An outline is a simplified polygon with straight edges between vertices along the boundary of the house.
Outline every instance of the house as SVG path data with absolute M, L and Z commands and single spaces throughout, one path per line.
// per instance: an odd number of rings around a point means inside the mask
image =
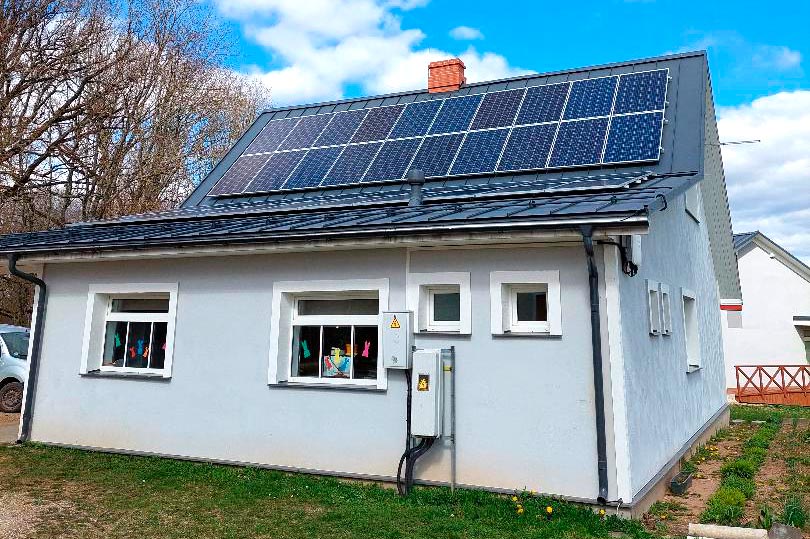
M 409 466 L 416 482 L 511 492 L 523 488 L 585 503 L 608 504 L 636 512 L 653 499 L 685 453 L 726 421 L 720 300 L 740 297 L 706 54 L 698 52 L 467 85 L 461 60 L 431 63 L 428 90 L 273 109 L 263 113 L 178 210 L 0 238 L 0 253 L 11 271 L 38 284 L 32 368 L 20 438 L 57 445 L 233 463 L 365 479 L 392 480 L 406 445 L 409 388 L 413 389 L 412 434 L 424 433 Z M 453 364 L 435 365 L 435 350 L 453 351 Z M 413 344 L 413 372 L 405 368 Z
M 728 388 L 737 388 L 736 366 L 788 366 L 805 365 L 810 362 L 810 267 L 760 232 L 756 231 L 733 235 L 733 244 L 737 254 L 741 287 L 745 303 L 744 310 L 741 305 L 738 310 L 726 310 L 723 328 L 724 350 L 726 361 L 726 383 Z

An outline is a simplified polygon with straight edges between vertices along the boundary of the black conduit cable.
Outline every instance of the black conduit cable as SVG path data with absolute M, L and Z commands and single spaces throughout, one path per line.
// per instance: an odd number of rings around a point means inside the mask
M 598 284 L 598 271 L 594 256 L 593 227 L 589 225 L 584 225 L 580 227 L 587 258 L 589 281 L 591 316 L 591 330 L 595 407 L 596 433 L 597 443 L 598 487 L 599 492 L 597 500 L 601 504 L 605 504 L 608 498 L 608 481 L 605 412 L 605 405 L 600 313 Z
M 409 493 L 412 482 L 412 474 L 411 479 L 409 483 L 409 471 L 412 467 L 414 455 L 423 449 L 428 439 L 422 439 L 416 446 L 408 449 L 404 452 L 400 460 L 397 473 L 397 488 L 398 492 L 401 496 L 405 496 Z M 403 462 L 405 467 L 404 472 L 404 481 L 403 478 Z
M 12 252 L 8 258 L 8 266 L 10 274 L 33 284 L 39 288 L 36 316 L 36 320 L 31 320 L 34 327 L 31 353 L 28 359 L 29 367 L 28 377 L 26 382 L 25 405 L 21 421 L 21 430 L 18 442 L 24 442 L 30 439 L 32 419 L 39 366 L 41 344 L 45 318 L 47 287 L 45 282 L 34 275 L 20 271 L 17 267 L 18 255 Z
M 406 463 L 406 475 L 405 480 L 406 494 L 408 494 L 412 489 L 415 480 L 413 479 L 416 461 L 430 449 L 435 441 L 435 438 L 424 438 L 417 449 L 412 454 L 410 459 Z

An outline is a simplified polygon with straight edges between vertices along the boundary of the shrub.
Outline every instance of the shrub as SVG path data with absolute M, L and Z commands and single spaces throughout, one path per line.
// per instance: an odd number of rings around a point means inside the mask
M 707 504 L 707 509 L 701 517 L 701 522 L 715 522 L 722 525 L 734 525 L 738 524 L 743 514 L 746 498 L 744 494 L 735 488 L 723 486 L 712 495 Z
M 744 459 L 738 459 L 733 461 L 729 462 L 722 466 L 721 470 L 721 474 L 724 479 L 733 476 L 744 478 L 753 479 L 758 467 L 751 461 Z
M 807 522 L 807 512 L 804 507 L 800 496 L 792 493 L 785 501 L 781 517 L 782 523 L 799 528 L 803 528 Z
M 743 493 L 746 499 L 752 499 L 756 488 L 753 479 L 742 477 L 735 475 L 730 475 L 722 481 L 722 486 L 738 490 Z

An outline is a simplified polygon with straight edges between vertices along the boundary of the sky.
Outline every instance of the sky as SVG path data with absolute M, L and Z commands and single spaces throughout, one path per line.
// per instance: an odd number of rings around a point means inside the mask
M 759 230 L 803 260 L 810 264 L 810 45 L 810 1 L 690 0 L 513 1 L 385 0 L 206 0 L 236 41 L 229 67 L 259 79 L 269 88 L 273 105 L 296 104 L 424 88 L 428 62 L 458 56 L 465 61 L 468 81 L 489 80 L 527 73 L 551 71 L 702 49 L 708 52 L 721 141 L 761 139 L 761 143 L 722 146 L 734 231 Z

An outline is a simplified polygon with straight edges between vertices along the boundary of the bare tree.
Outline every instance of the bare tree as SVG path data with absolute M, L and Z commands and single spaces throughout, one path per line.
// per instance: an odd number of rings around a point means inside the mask
M 112 0 L 0 0 L 0 183 L 0 232 L 25 231 L 56 227 L 77 220 L 102 219 L 175 207 L 201 180 L 254 119 L 258 110 L 266 103 L 266 91 L 256 83 L 223 66 L 230 52 L 228 38 L 206 8 L 195 0 L 133 0 L 123 3 Z M 0 280 L 0 318 L 22 321 L 18 309 L 20 289 Z

